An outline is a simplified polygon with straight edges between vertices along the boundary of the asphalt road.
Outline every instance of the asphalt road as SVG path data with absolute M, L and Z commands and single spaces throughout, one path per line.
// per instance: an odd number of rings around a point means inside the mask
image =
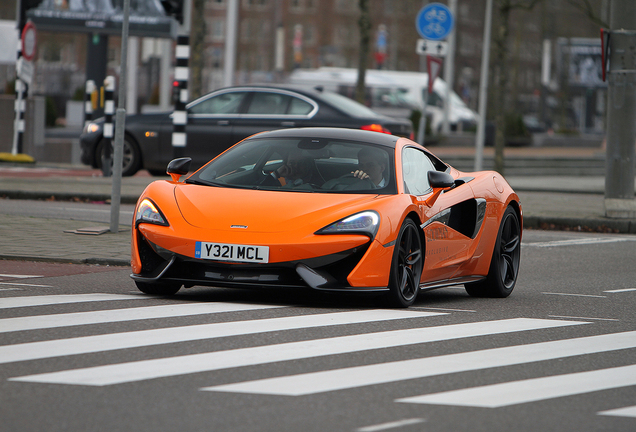
M 415 306 L 405 310 L 384 309 L 376 297 L 271 289 L 238 290 L 194 287 L 167 299 L 140 295 L 123 268 L 0 261 L 0 431 L 409 431 L 600 431 L 632 431 L 636 429 L 636 246 L 635 236 L 534 231 L 524 232 L 522 267 L 516 289 L 508 299 L 473 299 L 459 286 L 422 293 Z

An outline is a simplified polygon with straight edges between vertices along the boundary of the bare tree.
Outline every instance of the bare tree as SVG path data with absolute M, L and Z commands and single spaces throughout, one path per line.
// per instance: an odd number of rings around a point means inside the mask
M 191 76 L 189 85 L 190 93 L 190 98 L 194 99 L 202 95 L 202 76 L 205 60 L 205 42 L 206 26 L 204 18 L 204 10 L 205 0 L 192 0 L 191 30 L 190 37 L 190 66 Z
M 361 103 L 365 103 L 365 78 L 369 54 L 370 36 L 371 24 L 369 10 L 369 0 L 359 0 L 360 17 L 358 23 L 360 34 L 359 62 L 358 67 L 358 75 L 355 93 L 355 99 Z
M 506 93 L 509 80 L 508 53 L 508 42 L 510 30 L 510 14 L 514 9 L 531 10 L 540 0 L 495 0 L 495 12 L 498 23 L 493 35 L 494 63 L 494 77 L 495 81 L 494 92 L 494 116 L 496 126 L 494 168 L 498 172 L 503 174 L 504 168 L 504 154 L 505 138 L 504 133 L 505 113 L 508 111 Z

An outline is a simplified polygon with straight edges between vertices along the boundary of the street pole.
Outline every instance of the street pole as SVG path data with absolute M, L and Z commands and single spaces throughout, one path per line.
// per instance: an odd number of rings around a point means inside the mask
M 224 61 L 224 87 L 232 86 L 234 83 L 235 65 L 236 59 L 238 20 L 238 12 L 239 0 L 227 0 L 226 31 L 226 37 Z
M 130 5 L 130 0 L 124 0 L 123 21 L 122 29 L 121 52 L 120 79 L 119 86 L 118 107 L 116 113 L 115 135 L 113 161 L 112 187 L 111 200 L 110 229 L 110 233 L 118 233 L 119 229 L 119 219 L 121 196 L 122 164 L 123 162 L 123 147 L 126 113 L 127 75 L 128 36 Z
M 451 100 L 451 94 L 454 83 L 454 63 L 456 39 L 456 25 L 455 27 L 448 37 L 448 53 L 446 56 L 444 71 L 444 79 L 446 83 L 446 90 L 443 115 L 442 131 L 444 135 L 448 136 L 450 133 L 450 127 L 449 116 Z M 449 0 L 448 6 L 453 16 L 457 16 L 457 0 Z
M 636 3 L 632 0 L 614 0 L 611 2 L 610 17 L 611 35 L 609 45 L 608 104 L 605 188 L 605 213 L 607 217 L 620 218 L 636 218 L 636 201 L 634 197 L 636 125 Z
M 486 6 L 485 23 L 483 39 L 480 79 L 479 102 L 479 119 L 476 137 L 476 145 L 474 170 L 479 171 L 483 169 L 483 153 L 485 138 L 486 112 L 487 102 L 488 79 L 490 47 L 492 20 L 492 12 L 493 0 L 487 0 Z

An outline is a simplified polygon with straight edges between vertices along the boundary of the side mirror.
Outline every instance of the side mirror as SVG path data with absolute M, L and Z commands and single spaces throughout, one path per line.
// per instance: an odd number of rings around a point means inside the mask
M 444 172 L 434 171 L 428 171 L 427 176 L 429 183 L 429 185 L 433 188 L 433 192 L 431 196 L 425 200 L 425 204 L 429 207 L 431 207 L 444 190 L 451 188 L 455 185 L 455 179 L 449 174 Z
M 427 175 L 430 186 L 434 189 L 439 188 L 449 188 L 455 186 L 455 179 L 449 174 L 445 172 L 433 171 L 429 171 Z
M 175 159 L 170 162 L 167 167 L 167 173 L 171 176 L 173 181 L 178 181 L 181 176 L 187 174 L 189 171 L 192 159 L 186 156 L 185 158 L 181 158 Z

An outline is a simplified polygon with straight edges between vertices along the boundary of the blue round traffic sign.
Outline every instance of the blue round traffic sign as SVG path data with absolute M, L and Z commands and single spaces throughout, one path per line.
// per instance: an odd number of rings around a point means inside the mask
M 433 40 L 442 40 L 446 38 L 452 30 L 454 25 L 454 18 L 450 10 L 446 5 L 439 3 L 430 3 L 421 9 L 416 18 L 416 28 L 418 32 L 424 39 Z

